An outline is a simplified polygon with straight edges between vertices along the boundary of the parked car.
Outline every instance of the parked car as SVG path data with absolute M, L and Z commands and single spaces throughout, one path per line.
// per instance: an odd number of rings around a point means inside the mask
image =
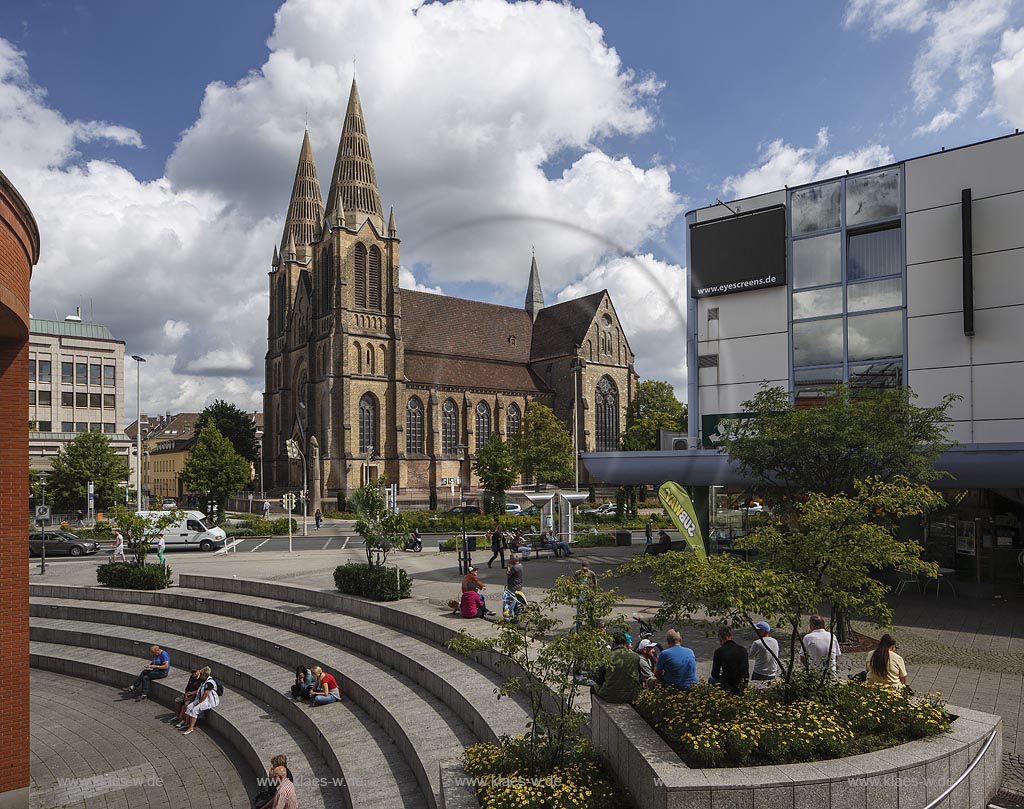
M 46 532 L 33 533 L 29 535 L 29 556 L 38 556 L 42 554 L 44 544 L 46 555 L 67 555 L 75 557 L 97 553 L 99 549 L 99 543 L 93 540 L 81 538 L 70 532 L 64 531 L 48 531 Z
M 520 515 L 518 516 L 539 516 L 542 510 L 540 506 L 535 505 L 531 505 L 517 513 Z
M 163 498 L 161 505 L 161 510 L 173 510 L 177 508 L 177 504 L 175 499 L 171 498 Z
M 507 502 L 505 505 L 505 512 L 510 515 L 519 515 L 523 513 L 523 509 L 519 504 Z
M 449 509 L 447 513 L 452 514 L 460 514 L 464 513 L 474 515 L 483 515 L 484 511 L 480 506 L 472 504 L 468 504 L 464 505 L 459 505 Z
M 583 515 L 602 516 L 608 516 L 616 514 L 616 505 L 612 503 L 603 503 L 595 508 L 587 509 L 583 511 Z

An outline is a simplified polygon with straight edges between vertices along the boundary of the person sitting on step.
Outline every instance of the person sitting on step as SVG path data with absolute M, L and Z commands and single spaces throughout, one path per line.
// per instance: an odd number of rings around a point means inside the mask
M 141 692 L 135 697 L 136 701 L 148 698 L 150 689 L 150 682 L 154 679 L 161 679 L 167 677 L 170 671 L 170 656 L 158 646 L 154 644 L 150 649 L 152 657 L 149 663 L 136 679 L 132 685 L 122 691 L 125 696 L 132 696 L 137 690 Z
M 305 699 L 309 697 L 310 690 L 314 687 L 316 681 L 314 676 L 307 667 L 299 665 L 296 669 L 295 682 L 291 687 L 291 693 L 293 698 L 298 699 Z
M 185 716 L 185 710 L 194 698 L 203 680 L 200 667 L 195 667 L 191 670 L 189 678 L 184 690 L 183 694 L 175 698 L 175 719 L 182 724 L 184 724 Z
M 313 666 L 312 673 L 316 679 L 314 687 L 310 692 L 310 700 L 314 706 L 326 705 L 341 699 L 340 689 L 334 676 L 324 671 L 321 666 Z
M 185 710 L 186 722 L 179 722 L 176 727 L 187 725 L 184 731 L 184 735 L 192 734 L 198 718 L 202 713 L 215 708 L 220 704 L 220 697 L 217 692 L 217 684 L 211 675 L 211 670 L 209 666 L 205 666 L 199 671 L 203 681 L 192 701 Z

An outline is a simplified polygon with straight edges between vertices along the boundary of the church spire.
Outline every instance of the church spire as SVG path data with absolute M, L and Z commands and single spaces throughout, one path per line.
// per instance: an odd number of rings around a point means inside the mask
M 323 210 L 321 192 L 311 148 L 308 129 L 304 135 L 285 224 L 280 243 L 283 247 L 293 244 L 303 248 L 313 243 L 316 237 L 316 231 L 323 218 Z
M 531 320 L 535 322 L 540 310 L 544 308 L 544 299 L 535 254 L 532 259 L 530 277 L 526 294 L 525 309 L 531 315 Z
M 394 206 L 391 206 L 390 210 L 387 234 L 389 238 L 393 238 L 397 236 L 397 231 Z
M 336 199 L 341 198 L 346 216 L 346 225 L 353 228 L 359 227 L 364 217 L 369 217 L 379 233 L 383 233 L 383 212 L 356 82 L 353 78 L 349 99 L 327 201 L 327 210 L 333 210 Z

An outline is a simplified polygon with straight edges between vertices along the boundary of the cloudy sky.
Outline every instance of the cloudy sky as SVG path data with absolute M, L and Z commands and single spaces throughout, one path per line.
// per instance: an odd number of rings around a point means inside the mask
M 680 3 L 675 0 L 513 3 L 500 0 L 236 0 L 139 3 L 134 0 L 8 0 L 0 6 L 0 168 L 22 192 L 40 224 L 43 253 L 32 283 L 32 316 L 59 318 L 81 305 L 85 319 L 107 324 L 132 352 L 147 357 L 143 380 L 143 410 L 196 411 L 217 397 L 260 410 L 270 257 L 280 233 L 304 126 L 310 131 L 322 183 L 329 180 L 351 77 L 356 70 L 384 206 L 394 205 L 402 244 L 403 285 L 514 305 L 522 303 L 533 248 L 549 302 L 608 288 L 630 335 L 641 376 L 684 384 L 685 209 L 1005 134 L 1024 124 L 1024 0 L 851 0 L 847 3 Z

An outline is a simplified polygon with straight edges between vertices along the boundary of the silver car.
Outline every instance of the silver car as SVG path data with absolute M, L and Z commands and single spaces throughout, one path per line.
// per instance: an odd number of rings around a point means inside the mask
M 48 531 L 29 534 L 29 556 L 41 556 L 44 544 L 46 555 L 69 555 L 75 557 L 97 553 L 99 549 L 99 543 L 90 539 L 83 539 L 68 531 Z

